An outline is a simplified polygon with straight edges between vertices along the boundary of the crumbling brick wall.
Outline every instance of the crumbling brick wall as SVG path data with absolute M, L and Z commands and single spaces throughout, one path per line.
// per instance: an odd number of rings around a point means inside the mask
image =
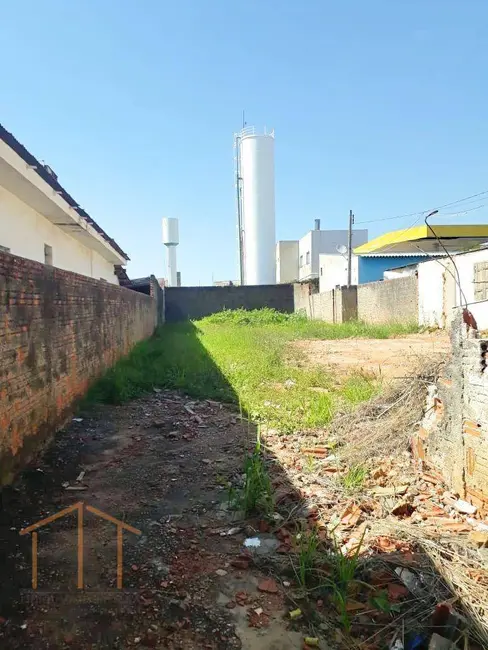
M 488 340 L 477 338 L 476 330 L 467 328 L 460 311 L 454 319 L 451 332 L 452 348 L 452 357 L 437 384 L 430 387 L 426 413 L 419 431 L 413 438 L 413 449 L 418 458 L 438 470 L 455 491 L 483 511 L 488 513 L 488 377 L 487 360 Z
M 120 357 L 128 353 L 135 343 L 150 336 L 154 331 L 157 320 L 156 301 L 151 297 L 114 285 L 44 265 L 5 253 L 0 253 L 0 484 L 8 482 L 14 473 L 70 415 L 73 403 L 86 392 L 89 384 Z

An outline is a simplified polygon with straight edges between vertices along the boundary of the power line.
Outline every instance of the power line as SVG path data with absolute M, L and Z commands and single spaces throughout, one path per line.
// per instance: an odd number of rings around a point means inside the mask
M 418 216 L 420 217 L 426 213 L 431 211 L 431 209 L 427 209 L 425 210 L 383 218 L 356 222 L 356 225 L 363 224 L 392 220 L 414 216 Z M 488 190 L 486 190 L 463 198 L 440 206 L 433 209 L 439 210 L 456 205 L 481 196 L 488 194 Z
M 398 219 L 402 218 L 406 218 L 412 216 L 421 215 L 428 211 L 426 210 L 427 211 L 409 213 L 386 218 L 376 219 L 361 221 L 356 222 L 356 225 L 363 224 L 373 223 L 378 222 Z
M 444 217 L 451 216 L 460 216 L 480 209 L 487 206 L 485 205 L 487 204 L 481 204 L 483 205 L 476 206 L 472 208 L 467 209 L 456 212 L 444 213 L 440 216 Z
M 461 203 L 470 199 L 473 199 L 479 197 L 483 195 L 488 194 L 488 190 L 486 190 L 475 194 L 456 201 L 439 206 L 434 209 L 440 210 L 447 207 Z
M 422 217 L 424 213 L 420 213 L 412 224 L 404 229 L 399 232 L 401 232 L 401 236 L 405 235 L 408 231 L 412 230 L 418 223 Z M 386 253 L 398 244 L 395 242 L 378 252 L 379 255 Z

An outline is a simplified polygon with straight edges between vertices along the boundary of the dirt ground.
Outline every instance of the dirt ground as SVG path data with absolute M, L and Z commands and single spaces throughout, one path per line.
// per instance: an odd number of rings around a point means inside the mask
M 0 521 L 0 568 L 2 579 L 0 602 L 0 645 L 1 649 L 116 648 L 150 647 L 155 648 L 208 649 L 289 650 L 302 647 L 304 634 L 311 632 L 299 622 L 292 627 L 286 615 L 293 606 L 288 599 L 286 584 L 272 573 L 277 542 L 273 535 L 260 534 L 241 514 L 229 511 L 227 481 L 242 483 L 244 450 L 252 434 L 231 409 L 214 402 L 192 402 L 174 393 L 164 391 L 119 407 L 105 407 L 74 422 L 66 431 L 60 433 L 41 462 L 27 470 L 12 487 L 4 490 Z M 21 529 L 83 500 L 84 504 L 84 591 L 77 591 L 77 520 L 74 512 L 38 530 L 38 590 L 31 589 L 31 535 L 18 536 Z M 142 531 L 140 535 L 124 531 L 123 591 L 116 588 L 116 525 L 85 510 L 88 504 Z M 245 551 L 244 539 L 259 533 L 262 545 L 254 551 Z
M 330 367 L 343 372 L 358 371 L 390 379 L 402 378 L 415 367 L 420 358 L 428 356 L 446 356 L 450 354 L 450 344 L 448 335 L 444 332 L 437 332 L 409 335 L 402 337 L 386 339 L 311 340 L 293 341 L 291 348 L 299 351 L 303 355 L 302 364 L 307 365 L 317 365 Z

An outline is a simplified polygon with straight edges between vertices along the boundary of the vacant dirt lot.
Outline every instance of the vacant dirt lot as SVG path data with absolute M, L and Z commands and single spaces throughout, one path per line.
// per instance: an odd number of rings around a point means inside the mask
M 256 522 L 243 518 L 242 513 L 229 511 L 227 483 L 240 485 L 245 450 L 254 445 L 255 433 L 232 409 L 211 401 L 191 401 L 172 391 L 159 391 L 155 394 L 118 407 L 104 407 L 75 419 L 67 430 L 59 433 L 43 459 L 27 469 L 14 485 L 3 490 L 0 512 L 0 649 L 65 650 L 159 648 L 174 650 L 295 650 L 310 630 L 300 621 L 292 626 L 287 613 L 290 609 L 286 584 L 271 575 L 271 560 L 279 543 L 270 533 L 255 556 L 243 546 L 246 537 L 259 535 Z M 74 512 L 38 530 L 38 590 L 31 589 L 31 535 L 19 536 L 20 529 L 81 502 L 85 502 L 83 590 L 77 589 L 77 518 Z M 116 589 L 116 530 L 113 524 L 85 510 L 92 506 L 141 531 L 139 535 L 126 531 L 123 535 L 123 590 Z
M 330 340 L 305 340 L 295 341 L 291 344 L 292 350 L 297 350 L 303 354 L 301 363 L 331 367 L 346 373 L 352 371 L 360 371 L 388 378 L 399 378 L 404 376 L 415 367 L 421 357 L 432 356 L 447 357 L 450 353 L 450 343 L 447 333 L 430 333 L 410 335 L 402 337 L 387 339 L 352 339 Z

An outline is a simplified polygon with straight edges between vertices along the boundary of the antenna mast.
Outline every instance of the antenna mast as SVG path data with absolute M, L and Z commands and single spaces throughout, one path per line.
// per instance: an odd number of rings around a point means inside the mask
M 244 270 L 243 247 L 243 234 L 242 211 L 242 198 L 241 185 L 242 183 L 240 153 L 241 137 L 238 133 L 235 138 L 236 156 L 236 190 L 237 212 L 238 244 L 239 266 L 239 275 L 240 285 L 244 286 Z M 243 125 L 245 124 L 244 119 L 244 110 L 243 113 Z

